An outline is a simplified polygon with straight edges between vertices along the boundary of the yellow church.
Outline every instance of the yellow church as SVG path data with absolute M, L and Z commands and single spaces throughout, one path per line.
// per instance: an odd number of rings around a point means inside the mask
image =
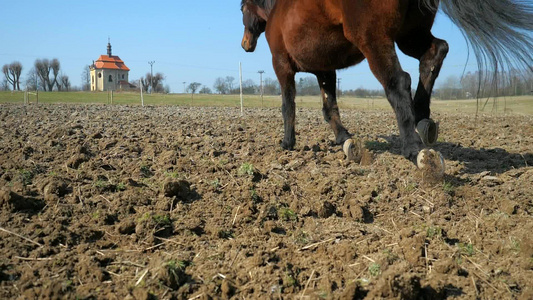
M 112 55 L 112 51 L 110 41 L 108 41 L 107 50 L 107 55 L 102 55 L 90 66 L 91 86 L 91 91 L 114 91 L 125 90 L 135 88 L 135 86 L 130 85 L 128 75 L 130 70 L 120 58 L 121 57 Z

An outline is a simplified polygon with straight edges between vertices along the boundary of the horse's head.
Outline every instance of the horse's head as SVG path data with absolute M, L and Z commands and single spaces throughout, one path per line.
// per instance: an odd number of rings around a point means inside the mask
M 266 21 L 267 17 L 264 9 L 259 6 L 252 0 L 243 0 L 241 6 L 241 10 L 243 14 L 243 24 L 245 28 L 243 38 L 241 44 L 242 48 L 247 52 L 253 52 L 256 47 L 258 37 L 265 31 L 266 25 Z

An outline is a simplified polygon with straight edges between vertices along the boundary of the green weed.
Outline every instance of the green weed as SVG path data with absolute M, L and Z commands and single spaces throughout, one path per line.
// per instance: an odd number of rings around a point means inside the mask
M 100 218 L 100 212 L 99 210 L 94 212 L 91 214 L 92 219 L 95 220 L 101 219 Z
M 459 252 L 463 255 L 469 256 L 473 256 L 475 252 L 474 250 L 474 246 L 471 244 L 470 243 L 466 244 L 462 243 L 458 243 Z
M 426 235 L 429 239 L 438 238 L 442 237 L 442 228 L 441 228 L 437 226 L 430 226 L 426 228 Z
M 371 276 L 376 277 L 380 275 L 381 273 L 381 269 L 379 264 L 377 263 L 372 263 L 369 267 L 368 269 Z
M 218 190 L 220 186 L 220 182 L 219 179 L 216 179 L 211 182 L 211 186 L 214 186 L 212 187 Z
M 101 189 L 106 189 L 108 186 L 109 185 L 107 181 L 103 180 L 100 180 L 100 179 L 96 181 L 95 180 L 94 185 L 95 187 Z
M 520 252 L 521 244 L 520 246 L 520 241 L 519 241 L 512 237 L 510 237 L 511 249 L 515 252 Z
M 406 192 L 410 192 L 414 191 L 417 187 L 417 184 L 412 182 L 407 184 L 406 183 L 405 190 Z
M 400 258 L 399 257 L 399 256 L 391 251 L 390 249 L 386 249 L 383 251 L 385 255 L 386 254 L 387 261 L 389 265 L 391 265 Z
M 251 195 L 251 199 L 255 202 L 259 202 L 260 201 L 260 197 L 257 193 L 255 189 L 251 189 L 250 191 Z
M 154 215 L 153 214 L 152 219 L 157 225 L 164 227 L 165 226 L 171 225 L 171 221 L 169 217 L 170 216 L 164 215 Z
M 166 171 L 164 174 L 165 174 L 165 176 L 172 178 L 177 178 L 175 179 L 179 178 L 179 173 L 177 171 L 171 172 Z
M 290 272 L 286 272 L 283 280 L 284 286 L 289 287 L 293 286 L 297 286 L 297 281 L 294 277 Z
M 181 270 L 185 269 L 188 264 L 187 263 L 187 262 L 180 260 L 169 260 L 166 264 L 166 266 L 168 269 L 177 270 L 177 269 Z
M 34 174 L 30 171 L 24 169 L 20 169 L 22 170 L 19 170 L 19 174 L 21 182 L 25 185 L 29 185 L 31 184 L 34 177 Z
M 123 183 L 118 183 L 115 187 L 115 191 L 122 191 L 126 190 L 126 185 Z
M 305 245 L 309 243 L 309 234 L 304 231 L 299 231 L 294 234 L 294 239 L 296 244 Z
M 234 238 L 234 231 L 232 230 L 220 230 L 218 233 L 218 237 L 222 239 L 227 239 Z
M 238 174 L 242 176 L 243 175 L 253 175 L 254 173 L 254 168 L 253 164 L 246 162 L 239 167 Z
M 446 181 L 445 180 L 442 186 L 442 190 L 446 193 L 450 195 L 454 195 L 453 194 L 455 190 L 455 189 L 454 185 L 450 182 Z
M 289 208 L 285 207 L 281 207 L 278 211 L 279 215 L 280 218 L 285 221 L 294 221 L 298 218 L 297 217 L 296 213 Z
M 149 166 L 144 164 L 140 166 L 140 172 L 142 177 L 147 178 L 152 176 L 153 174 Z

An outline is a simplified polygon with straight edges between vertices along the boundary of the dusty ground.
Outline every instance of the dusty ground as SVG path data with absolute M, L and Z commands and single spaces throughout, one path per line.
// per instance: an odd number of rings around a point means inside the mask
M 477 119 L 461 114 L 434 114 L 442 129 L 437 148 L 444 155 L 447 165 L 446 178 L 436 184 L 425 183 L 413 164 L 400 156 L 395 120 L 390 112 L 343 111 L 344 124 L 362 140 L 372 155 L 363 165 L 345 161 L 340 147 L 332 145 L 333 135 L 318 110 L 297 110 L 297 150 L 285 152 L 278 145 L 283 132 L 280 110 L 249 110 L 242 119 L 234 108 L 215 108 L 31 105 L 0 105 L 0 299 L 219 299 L 280 299 L 352 299 L 402 298 L 425 299 L 533 299 L 533 118 L 516 116 L 482 116 Z

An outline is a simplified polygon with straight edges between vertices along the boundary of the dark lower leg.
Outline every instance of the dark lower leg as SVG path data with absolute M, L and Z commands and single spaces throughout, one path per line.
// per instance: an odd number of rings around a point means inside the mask
M 282 112 L 284 123 L 284 137 L 281 144 L 281 147 L 288 150 L 293 150 L 295 143 L 295 91 L 294 78 L 285 83 L 282 87 Z
M 415 119 L 416 123 L 423 119 L 430 119 L 430 101 L 431 95 L 435 81 L 438 76 L 444 59 L 448 51 L 448 46 L 445 41 L 435 38 L 431 44 L 431 46 L 420 59 L 420 78 L 414 98 L 414 105 Z
M 395 112 L 402 142 L 402 154 L 407 158 L 414 162 L 415 162 L 419 151 L 423 146 L 419 136 L 414 132 L 415 124 L 414 112 L 411 100 L 411 79 L 409 74 L 400 70 L 401 71 L 397 72 L 390 78 L 386 88 L 387 99 L 393 108 Z
M 351 135 L 342 124 L 340 117 L 339 109 L 336 98 L 336 76 L 335 71 L 330 72 L 316 73 L 317 79 L 320 87 L 323 100 L 323 114 L 325 121 L 329 123 L 335 135 L 336 139 L 336 144 L 341 144 L 345 141 L 351 137 Z

